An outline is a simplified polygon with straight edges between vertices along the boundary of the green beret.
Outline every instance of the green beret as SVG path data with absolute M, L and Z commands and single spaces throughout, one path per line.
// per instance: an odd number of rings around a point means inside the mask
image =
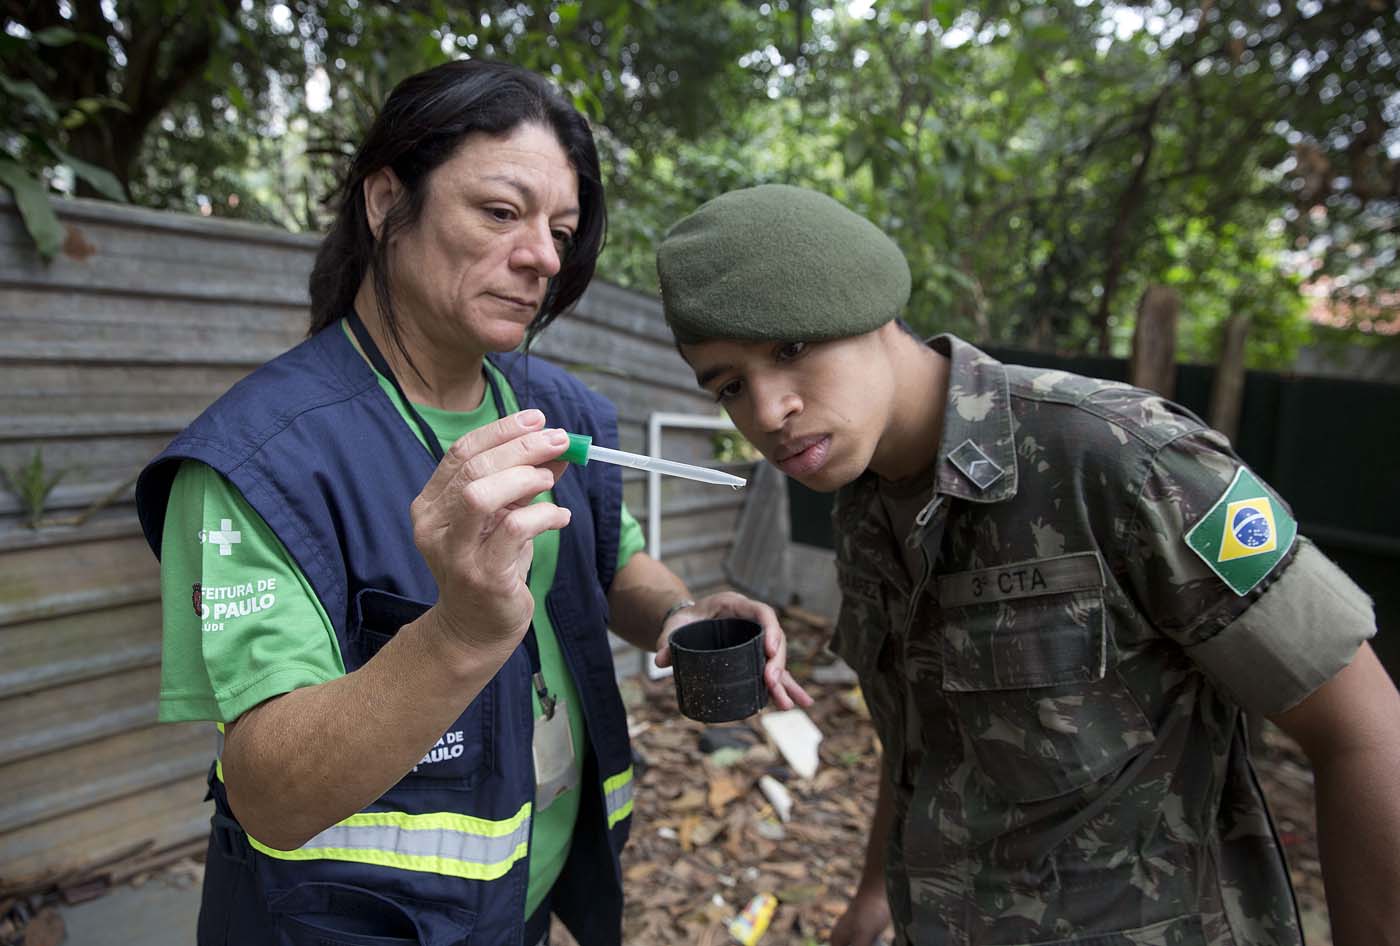
M 900 248 L 874 224 L 820 192 L 784 185 L 764 185 L 728 192 L 708 202 L 670 229 L 656 253 L 665 318 L 678 342 L 691 343 L 714 339 L 798 341 L 843 338 L 868 332 L 901 315 L 910 294 L 910 271 Z

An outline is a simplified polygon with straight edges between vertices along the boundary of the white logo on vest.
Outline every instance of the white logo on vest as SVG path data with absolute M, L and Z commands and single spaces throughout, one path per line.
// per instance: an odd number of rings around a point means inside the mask
M 213 530 L 201 530 L 199 534 L 199 540 L 201 544 L 208 542 L 219 546 L 219 555 L 224 556 L 232 555 L 232 545 L 241 543 L 241 532 L 233 529 L 232 519 L 221 519 L 219 529 Z

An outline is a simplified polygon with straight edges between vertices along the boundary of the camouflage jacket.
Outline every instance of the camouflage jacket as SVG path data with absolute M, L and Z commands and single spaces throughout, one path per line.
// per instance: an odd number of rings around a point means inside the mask
M 1081 944 L 1085 946 L 1293 946 L 1302 940 L 1283 855 L 1249 763 L 1241 709 L 1273 714 L 1299 701 L 1343 666 L 1375 628 L 1368 598 L 1302 537 L 1279 548 L 1244 594 L 1235 592 L 1182 537 L 1219 502 L 1242 465 L 1225 440 L 1184 409 L 1129 385 L 1001 364 L 957 338 L 943 335 L 930 344 L 951 359 L 948 402 L 931 495 L 909 536 L 893 536 L 871 473 L 839 491 L 833 513 L 842 604 L 832 645 L 858 672 L 884 751 L 884 774 L 895 793 L 895 820 L 886 848 L 887 887 L 901 944 Z M 922 544 L 925 573 L 912 579 L 902 562 L 898 541 Z M 1291 522 L 1287 508 L 1269 491 L 1279 523 Z

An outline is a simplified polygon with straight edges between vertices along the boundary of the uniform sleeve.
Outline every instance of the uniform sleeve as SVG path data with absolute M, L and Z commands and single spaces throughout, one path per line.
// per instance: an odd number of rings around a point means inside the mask
M 227 480 L 203 463 L 188 461 L 182 464 L 171 489 L 163 533 L 161 575 L 163 635 L 159 717 L 161 721 L 210 720 L 227 723 L 267 698 L 344 675 L 343 663 L 332 625 L 306 579 L 274 533 Z
M 1275 492 L 1238 461 L 1221 435 L 1208 429 L 1180 438 L 1156 453 L 1137 499 L 1129 531 L 1128 582 L 1152 624 L 1183 647 L 1196 664 L 1240 706 L 1269 716 L 1294 706 L 1349 663 L 1362 643 L 1376 632 L 1371 600 L 1347 575 L 1297 532 L 1290 509 Z
M 617 569 L 618 573 L 625 567 L 633 555 L 645 548 L 646 541 L 639 524 L 633 516 L 624 502 L 621 507 Z

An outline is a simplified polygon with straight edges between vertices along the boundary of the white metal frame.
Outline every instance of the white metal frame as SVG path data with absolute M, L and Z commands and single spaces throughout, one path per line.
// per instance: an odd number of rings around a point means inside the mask
M 663 429 L 667 427 L 710 430 L 732 430 L 736 428 L 727 416 L 708 416 L 669 412 L 653 412 L 648 419 L 647 451 L 649 456 L 662 458 Z M 648 555 L 661 561 L 661 472 L 647 471 L 648 532 Z M 672 673 L 671 668 L 657 667 L 653 654 L 648 653 L 645 662 L 646 675 L 652 680 L 664 678 Z

